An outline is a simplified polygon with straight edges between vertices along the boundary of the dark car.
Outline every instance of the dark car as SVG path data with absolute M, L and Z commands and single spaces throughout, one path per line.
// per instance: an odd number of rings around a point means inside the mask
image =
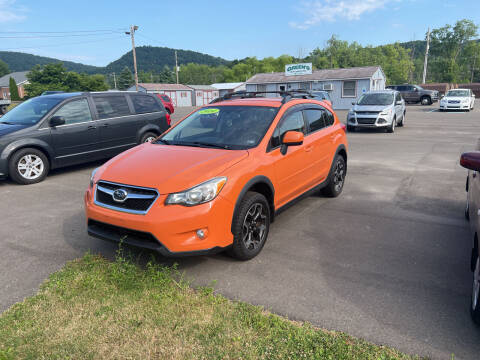
M 400 92 L 402 97 L 406 103 L 420 103 L 423 105 L 430 105 L 434 102 L 437 102 L 439 98 L 439 93 L 435 90 L 427 90 L 417 85 L 403 84 L 405 85 L 390 85 L 385 88 L 389 89 L 396 90 Z
M 65 93 L 35 97 L 22 103 L 0 118 L 0 178 L 10 177 L 16 182 L 22 184 L 32 184 L 43 180 L 51 169 L 111 157 L 135 145 L 152 140 L 169 128 L 166 117 L 167 113 L 159 99 L 153 95 L 133 92 L 99 92 L 97 93 Z
M 63 91 L 45 91 L 41 93 L 41 96 L 48 95 L 63 93 L 65 92 Z
M 322 101 L 324 101 L 330 105 L 328 106 L 332 107 L 333 104 L 329 94 L 327 91 L 311 91 L 311 93 L 314 97 L 316 99 Z
M 168 95 L 164 94 L 156 94 L 159 99 L 160 99 L 166 110 L 169 114 L 173 114 L 174 112 L 174 108 L 173 103 L 171 99 Z
M 472 291 L 470 312 L 473 320 L 480 325 L 480 256 L 479 249 L 480 223 L 479 219 L 480 209 L 480 177 L 479 173 L 480 169 L 480 143 L 475 151 L 465 153 L 461 155 L 460 164 L 465 168 L 469 169 L 466 183 L 467 201 L 465 212 L 465 217 L 469 220 L 472 233 L 472 242 L 471 261 L 470 268 L 473 273 L 472 282 Z

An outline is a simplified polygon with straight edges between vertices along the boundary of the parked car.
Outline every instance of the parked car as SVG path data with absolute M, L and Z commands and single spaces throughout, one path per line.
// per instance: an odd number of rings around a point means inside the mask
M 0 118 L 0 178 L 10 177 L 19 184 L 32 184 L 43 180 L 51 169 L 111 157 L 135 145 L 152 140 L 168 129 L 167 114 L 160 101 L 153 95 L 138 93 L 125 93 L 98 92 L 94 93 L 65 93 L 35 97 L 22 103 Z
M 371 91 L 362 95 L 356 103 L 352 102 L 353 108 L 348 112 L 347 119 L 347 131 L 354 131 L 358 128 L 370 128 L 385 129 L 392 134 L 395 130 L 396 126 L 405 126 L 406 111 L 405 102 L 402 98 L 401 94 L 397 91 L 391 90 L 381 90 L 379 91 Z
M 11 104 L 11 100 L 9 99 L 0 99 L 0 116 L 1 116 L 6 113 L 9 105 Z
M 448 91 L 444 97 L 440 101 L 440 111 L 449 110 L 464 110 L 469 111 L 474 109 L 475 97 L 471 89 L 453 89 Z
M 476 151 L 465 153 L 461 155 L 460 164 L 469 170 L 468 172 L 466 186 L 467 196 L 467 200 L 465 212 L 465 216 L 470 223 L 470 227 L 472 234 L 472 245 L 470 267 L 473 273 L 472 282 L 472 291 L 470 312 L 474 322 L 480 325 L 480 253 L 479 249 L 480 223 L 479 219 L 480 209 L 480 147 L 478 144 Z
M 311 93 L 315 98 L 319 100 L 324 101 L 331 107 L 333 106 L 333 104 L 329 94 L 327 91 L 311 91 Z
M 396 90 L 400 92 L 402 96 L 406 103 L 420 103 L 423 105 L 430 105 L 433 103 L 438 101 L 439 95 L 438 91 L 434 90 L 427 90 L 417 85 L 403 84 L 405 85 L 391 85 L 386 87 L 387 89 Z
M 164 94 L 156 94 L 159 99 L 160 99 L 166 110 L 169 114 L 173 114 L 174 112 L 174 108 L 173 103 L 171 99 L 168 95 Z
M 321 190 L 326 196 L 337 197 L 342 191 L 347 170 L 347 141 L 344 126 L 327 104 L 311 99 L 296 98 L 293 92 L 282 97 L 269 98 L 227 94 L 221 101 L 200 108 L 175 125 L 155 141 L 124 152 L 94 171 L 84 198 L 89 235 L 100 238 L 155 250 L 166 256 L 173 256 L 216 253 L 227 249 L 234 257 L 244 260 L 251 259 L 261 251 L 267 238 L 270 224 L 277 212 L 305 193 Z

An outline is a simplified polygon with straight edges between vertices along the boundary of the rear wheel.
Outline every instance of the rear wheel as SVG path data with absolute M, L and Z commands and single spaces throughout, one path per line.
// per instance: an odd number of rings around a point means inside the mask
M 321 191 L 323 195 L 330 197 L 336 197 L 340 195 L 343 189 L 346 173 L 346 163 L 344 158 L 340 155 L 336 155 L 334 161 L 332 170 L 329 176 L 329 179 L 327 184 Z
M 473 267 L 472 288 L 472 292 L 471 305 L 470 310 L 472 319 L 476 324 L 480 325 L 480 298 L 479 300 L 480 294 L 480 260 L 478 252 L 478 248 L 474 248 L 472 251 L 472 263 Z
M 270 208 L 266 199 L 262 194 L 255 192 L 247 192 L 241 201 L 239 208 L 234 217 L 232 227 L 234 238 L 232 247 L 227 251 L 230 255 L 240 260 L 248 260 L 253 258 L 259 254 L 265 243 L 268 235 L 270 223 Z
M 12 155 L 9 164 L 9 173 L 12 180 L 23 185 L 27 185 L 37 183 L 43 180 L 48 174 L 50 166 L 48 159 L 42 151 L 32 148 L 26 148 L 18 151 Z
M 159 136 L 152 132 L 146 132 L 142 137 L 140 143 L 152 142 L 154 140 Z

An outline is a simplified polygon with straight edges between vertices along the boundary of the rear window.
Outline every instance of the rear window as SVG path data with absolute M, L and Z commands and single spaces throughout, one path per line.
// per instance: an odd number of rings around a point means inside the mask
M 138 114 L 156 112 L 161 111 L 162 109 L 159 104 L 152 96 L 144 95 L 131 95 L 131 97 L 134 107 L 136 113 Z
M 125 116 L 130 115 L 130 110 L 125 96 L 121 95 L 119 96 L 94 96 L 93 100 L 95 104 L 99 118 L 102 119 L 116 117 Z

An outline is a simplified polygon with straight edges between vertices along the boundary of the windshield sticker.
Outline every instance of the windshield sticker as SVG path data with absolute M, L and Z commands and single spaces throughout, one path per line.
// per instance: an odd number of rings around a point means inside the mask
M 216 108 L 209 108 L 201 110 L 197 113 L 202 114 L 214 114 L 219 113 L 220 109 Z

